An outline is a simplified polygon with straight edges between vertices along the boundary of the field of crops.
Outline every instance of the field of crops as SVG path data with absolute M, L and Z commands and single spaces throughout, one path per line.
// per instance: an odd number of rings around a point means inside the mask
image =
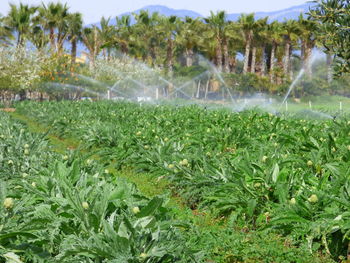
M 7 116 L 0 114 L 0 144 L 1 148 L 0 191 L 0 199 L 2 203 L 0 210 L 0 262 L 16 263 L 23 262 L 147 262 L 171 262 L 196 258 L 196 254 L 188 250 L 178 227 L 186 227 L 173 220 L 168 210 L 163 206 L 165 199 L 160 197 L 150 199 L 140 194 L 132 184 L 111 177 L 99 163 L 82 155 L 67 156 L 57 152 L 59 150 L 50 146 L 44 136 L 27 132 L 24 125 L 15 122 Z M 176 243 L 183 243 L 181 248 Z
M 9 260 L 10 256 L 24 262 L 328 262 L 346 260 L 349 252 L 350 214 L 350 122 L 345 115 L 333 120 L 305 120 L 299 116 L 278 116 L 256 111 L 235 113 L 225 109 L 212 110 L 196 106 L 179 107 L 163 105 L 144 105 L 122 102 L 68 102 L 20 103 L 11 118 L 4 113 L 0 115 L 1 175 L 0 199 L 4 200 L 0 212 L 5 216 L 0 218 L 0 262 L 22 262 Z

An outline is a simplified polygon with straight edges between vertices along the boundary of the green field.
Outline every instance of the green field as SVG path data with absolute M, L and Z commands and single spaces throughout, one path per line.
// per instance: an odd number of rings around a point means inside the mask
M 65 102 L 26 102 L 18 104 L 14 113 L 0 113 L 1 177 L 0 198 L 2 202 L 0 222 L 0 262 L 338 262 L 346 259 L 349 251 L 350 208 L 350 120 L 344 112 L 335 119 L 314 119 L 292 113 L 275 115 L 255 110 L 237 113 L 225 108 L 209 109 L 194 105 L 180 107 L 172 105 L 142 105 L 126 102 Z

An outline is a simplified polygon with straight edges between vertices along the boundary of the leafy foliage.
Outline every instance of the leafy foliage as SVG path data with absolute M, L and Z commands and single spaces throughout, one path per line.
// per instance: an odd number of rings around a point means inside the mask
M 225 218 L 237 226 L 253 230 L 263 229 L 289 236 L 296 244 L 308 246 L 310 251 L 314 251 L 314 244 L 335 257 L 346 254 L 349 227 L 348 222 L 350 143 L 349 139 L 350 127 L 346 117 L 328 121 L 320 120 L 308 120 L 256 112 L 233 113 L 226 110 L 207 110 L 194 106 L 175 108 L 165 105 L 155 107 L 148 105 L 141 106 L 130 103 L 113 103 L 109 102 L 91 103 L 82 102 L 76 103 L 63 102 L 46 104 L 20 104 L 19 109 L 30 110 L 32 117 L 44 124 L 52 127 L 52 131 L 64 137 L 82 138 L 81 148 L 94 150 L 115 169 L 130 167 L 139 172 L 147 172 L 162 180 L 170 180 L 173 193 L 182 195 L 188 206 L 195 210 L 199 208 Z
M 326 49 L 328 53 L 335 55 L 337 59 L 336 62 L 336 74 L 339 76 L 350 71 L 350 65 L 349 60 L 350 56 L 349 49 L 349 42 L 350 38 L 349 29 L 350 23 L 349 19 L 350 9 L 349 2 L 345 0 L 321 0 L 315 1 L 319 4 L 309 12 L 311 16 L 322 24 L 320 28 L 322 36 L 321 40 L 323 45 Z
M 50 261 L 69 262 L 190 262 L 198 259 L 195 253 L 184 246 L 178 246 L 177 243 L 186 243 L 180 229 L 188 227 L 180 222 L 174 221 L 169 210 L 165 207 L 167 196 L 161 196 L 149 199 L 139 194 L 133 185 L 122 180 L 118 180 L 103 172 L 104 167 L 91 159 L 71 153 L 71 156 L 62 156 L 51 149 L 46 139 L 41 136 L 28 133 L 21 124 L 15 123 L 7 116 L 0 114 L 0 144 L 2 149 L 0 159 L 1 170 L 0 201 L 0 262 L 5 259 L 9 262 L 44 262 Z

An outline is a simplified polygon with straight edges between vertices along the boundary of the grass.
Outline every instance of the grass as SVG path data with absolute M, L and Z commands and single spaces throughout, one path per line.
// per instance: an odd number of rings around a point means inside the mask
M 301 98 L 299 104 L 289 97 L 288 102 L 288 112 L 296 112 L 306 110 L 312 110 L 326 112 L 331 113 L 350 112 L 350 98 L 339 96 L 309 96 Z M 286 111 L 286 106 L 279 104 L 276 106 L 280 107 L 281 111 Z M 342 105 L 342 110 L 340 110 L 340 102 Z
M 79 141 L 74 139 L 63 139 L 50 133 L 50 129 L 49 127 L 45 127 L 27 116 L 20 114 L 16 112 L 11 112 L 13 113 L 9 113 L 11 117 L 27 125 L 29 131 L 33 133 L 40 133 L 45 134 L 50 141 L 51 145 L 54 146 L 54 150 L 59 153 L 65 153 L 67 149 L 74 150 L 72 149 L 77 149 L 79 146 Z

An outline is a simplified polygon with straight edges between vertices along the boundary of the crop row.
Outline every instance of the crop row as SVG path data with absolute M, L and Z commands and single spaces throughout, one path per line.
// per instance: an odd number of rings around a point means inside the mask
M 129 103 L 100 102 L 96 103 L 82 102 L 39 103 L 25 103 L 18 106 L 19 110 L 49 127 L 52 132 L 60 136 L 80 138 L 84 149 L 100 149 L 99 154 L 118 169 L 130 167 L 139 172 L 146 172 L 162 180 L 171 181 L 173 194 L 181 194 L 190 208 L 208 211 L 247 231 L 258 230 L 278 233 L 290 237 L 297 244 L 307 246 L 311 252 L 319 249 L 338 258 L 346 255 L 348 251 L 350 224 L 350 182 L 350 123 L 345 116 L 334 120 L 306 120 L 299 118 L 277 116 L 266 113 L 252 111 L 234 113 L 224 109 L 216 110 L 209 110 L 194 106 L 185 107 L 141 105 Z
M 100 163 L 90 156 L 67 150 L 68 155 L 59 153 L 49 142 L 44 135 L 29 132 L 26 126 L 15 121 L 5 114 L 0 112 L 0 253 L 0 262 L 14 263 L 29 262 L 169 262 L 193 262 L 198 259 L 196 254 L 188 249 L 181 229 L 187 229 L 186 225 L 175 221 L 165 204 L 165 197 L 147 198 L 139 193 L 133 185 L 123 180 L 111 177 Z

